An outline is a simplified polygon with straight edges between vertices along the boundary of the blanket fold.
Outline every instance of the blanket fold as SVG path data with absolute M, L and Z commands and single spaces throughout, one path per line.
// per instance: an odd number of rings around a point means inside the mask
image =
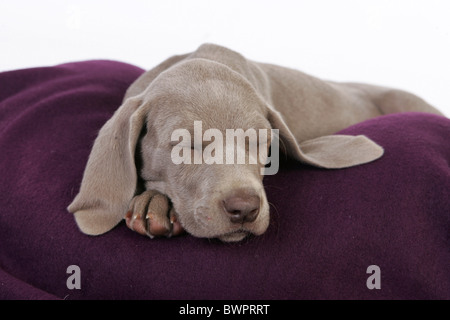
M 100 128 L 120 105 L 125 91 L 144 70 L 125 63 L 96 60 L 0 73 L 0 299 L 450 299 L 450 120 L 439 116 L 416 113 L 394 114 L 372 119 L 343 130 L 340 134 L 365 135 L 385 148 L 385 156 L 372 163 L 342 170 L 322 170 L 284 159 L 277 175 L 264 177 L 264 183 L 271 208 L 271 224 L 266 234 L 235 244 L 224 244 L 217 240 L 199 239 L 186 235 L 169 239 L 148 239 L 128 230 L 123 222 L 106 234 L 97 237 L 87 236 L 78 230 L 73 216 L 65 210 L 77 193 L 92 144 Z M 68 289 L 67 280 L 71 275 L 66 269 L 72 265 L 79 266 L 81 289 Z M 372 265 L 379 266 L 380 278 L 380 289 L 369 289 L 368 282 Z

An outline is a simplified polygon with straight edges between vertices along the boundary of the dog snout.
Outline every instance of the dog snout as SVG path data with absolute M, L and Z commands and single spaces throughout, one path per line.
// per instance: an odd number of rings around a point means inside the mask
M 223 202 L 223 206 L 225 211 L 229 216 L 231 222 L 236 223 L 253 222 L 257 217 L 259 213 L 260 209 L 260 197 L 254 194 L 244 190 L 241 190 L 226 198 Z

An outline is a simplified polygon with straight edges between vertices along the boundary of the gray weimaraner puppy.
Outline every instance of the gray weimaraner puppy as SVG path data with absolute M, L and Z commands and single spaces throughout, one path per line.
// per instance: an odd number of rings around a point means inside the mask
M 211 44 L 204 44 L 194 52 L 169 58 L 137 79 L 129 88 L 120 107 L 100 131 L 92 149 L 84 174 L 79 193 L 67 209 L 72 212 L 81 231 L 92 236 L 108 232 L 123 219 L 132 230 L 151 237 L 176 235 L 186 231 L 196 237 L 218 238 L 224 241 L 238 241 L 250 234 L 261 235 L 267 229 L 269 222 L 269 208 L 262 182 L 261 170 L 267 162 L 231 164 L 201 164 L 175 163 L 172 158 L 174 145 L 173 134 L 177 129 L 185 128 L 191 132 L 195 121 L 201 121 L 203 129 L 214 128 L 224 133 L 228 129 L 278 129 L 281 148 L 290 156 L 306 164 L 323 168 L 344 168 L 370 162 L 382 156 L 383 149 L 365 136 L 332 135 L 337 131 L 364 120 L 385 114 L 409 111 L 442 114 L 417 96 L 403 91 L 365 84 L 328 82 L 321 80 L 298 71 L 274 65 L 254 62 L 229 49 Z M 200 147 L 186 146 L 190 155 L 200 152 L 207 147 L 202 140 Z M 273 135 L 265 142 L 267 150 Z

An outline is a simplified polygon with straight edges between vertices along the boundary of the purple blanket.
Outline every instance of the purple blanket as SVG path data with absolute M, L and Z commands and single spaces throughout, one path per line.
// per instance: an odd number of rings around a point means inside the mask
M 37 68 L 0 73 L 0 298 L 5 299 L 361 299 L 450 299 L 450 120 L 439 116 L 414 113 L 383 116 L 348 128 L 341 133 L 366 135 L 385 148 L 385 156 L 372 163 L 343 170 L 322 170 L 285 159 L 277 176 L 265 176 L 264 182 L 271 207 L 271 224 L 266 234 L 235 244 L 225 244 L 215 240 L 200 239 L 187 235 L 169 239 L 149 239 L 132 232 L 122 223 L 105 235 L 94 237 L 81 234 L 66 208 L 78 191 L 89 152 L 98 131 L 119 105 L 126 89 L 144 70 L 114 61 L 88 61 L 45 68 Z M 79 267 L 80 289 L 69 289 L 67 268 L 73 264 Z M 380 284 L 380 289 L 368 288 Z

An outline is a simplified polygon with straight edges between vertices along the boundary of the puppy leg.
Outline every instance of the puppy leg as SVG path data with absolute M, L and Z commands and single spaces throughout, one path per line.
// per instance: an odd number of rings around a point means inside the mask
M 443 115 L 442 113 L 421 98 L 413 94 L 400 90 L 392 89 L 380 94 L 380 97 L 378 101 L 376 101 L 377 105 L 381 110 L 385 114 L 403 112 L 422 112 Z
M 169 237 L 173 235 L 178 235 L 182 233 L 183 229 L 177 220 L 175 211 L 171 205 L 169 199 L 164 195 L 156 191 L 148 190 L 136 196 L 131 200 L 128 211 L 125 217 L 127 226 L 132 230 L 137 232 L 142 235 L 146 235 L 152 238 L 156 236 L 164 236 Z
M 424 100 L 414 94 L 402 90 L 360 83 L 344 83 L 340 84 L 343 90 L 351 90 L 357 89 L 362 93 L 361 97 L 370 101 L 376 106 L 381 114 L 386 114 L 406 112 L 422 112 L 443 115 L 439 110 L 432 106 Z M 352 91 L 349 92 L 353 95 Z

